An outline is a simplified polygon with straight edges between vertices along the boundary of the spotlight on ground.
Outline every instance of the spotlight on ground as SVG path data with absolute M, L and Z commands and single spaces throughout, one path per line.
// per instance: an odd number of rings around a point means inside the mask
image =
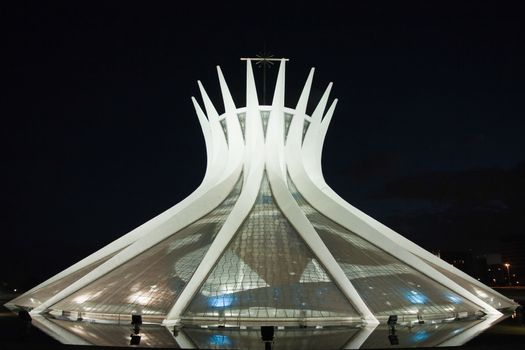
M 265 350 L 271 350 L 273 341 L 274 339 L 274 326 L 261 326 L 261 337 L 262 341 L 265 343 Z
M 138 326 L 142 325 L 142 316 L 140 315 L 132 315 L 132 317 L 131 324 L 136 326 L 137 324 Z
M 262 340 L 266 342 L 269 341 L 271 341 L 270 342 L 274 340 L 274 326 L 261 326 L 261 336 Z
M 130 345 L 140 345 L 141 336 L 140 335 L 132 334 L 130 336 Z
M 142 316 L 140 315 L 132 315 L 132 319 L 131 323 L 133 326 L 133 330 L 135 335 L 138 335 L 140 331 L 140 327 L 142 324 Z M 139 336 L 139 340 L 140 342 L 140 338 Z
M 390 335 L 388 336 L 390 344 L 393 345 L 399 345 L 399 341 L 397 335 Z
M 398 320 L 398 316 L 396 315 L 390 315 L 387 321 L 387 324 L 390 326 L 394 326 L 396 325 Z
M 396 326 L 398 320 L 398 316 L 396 315 L 390 315 L 387 321 L 387 325 L 389 326 L 389 333 L 388 338 L 391 345 L 398 345 L 399 343 L 398 336 L 397 338 L 395 326 Z

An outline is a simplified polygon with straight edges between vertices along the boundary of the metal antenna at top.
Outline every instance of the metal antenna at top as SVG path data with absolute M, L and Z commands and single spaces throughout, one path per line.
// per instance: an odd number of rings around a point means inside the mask
M 287 61 L 290 59 L 282 58 L 274 58 L 274 55 L 266 52 L 258 54 L 253 58 L 241 58 L 241 60 L 252 60 L 256 61 L 256 66 L 263 69 L 263 105 L 266 105 L 266 71 L 274 65 L 273 61 L 279 61 L 283 60 Z
M 260 68 L 262 67 L 263 71 L 263 105 L 266 105 L 266 72 L 267 68 L 271 68 L 273 65 L 272 59 L 274 58 L 274 55 L 265 53 L 264 51 L 262 54 L 257 54 L 256 57 L 260 60 L 256 61 L 256 65 Z

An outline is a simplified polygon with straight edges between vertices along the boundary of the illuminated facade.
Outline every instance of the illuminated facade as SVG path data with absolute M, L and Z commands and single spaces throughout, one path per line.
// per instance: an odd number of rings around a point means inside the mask
M 483 314 L 500 315 L 499 309 L 513 308 L 516 304 L 406 239 L 344 201 L 324 181 L 321 166 L 323 142 L 336 105 L 337 99 L 327 108 L 331 83 L 310 117 L 305 112 L 313 77 L 312 68 L 295 109 L 284 107 L 285 77 L 285 59 L 281 60 L 272 105 L 259 105 L 250 59 L 247 59 L 246 107 L 236 107 L 220 69 L 218 75 L 226 113 L 219 115 L 200 83 L 204 109 L 192 98 L 206 141 L 207 169 L 201 185 L 180 203 L 7 304 L 11 308 L 27 308 L 34 315 L 45 314 L 60 318 L 91 320 L 112 323 L 129 320 L 133 314 L 141 314 L 144 321 L 171 325 L 182 324 L 247 326 L 252 325 L 335 325 L 361 323 L 373 325 L 386 320 L 389 315 L 397 315 L 404 320 L 460 318 Z

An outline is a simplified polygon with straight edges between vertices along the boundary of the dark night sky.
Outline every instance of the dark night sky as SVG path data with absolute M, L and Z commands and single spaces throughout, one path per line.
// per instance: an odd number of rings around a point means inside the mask
M 172 6 L 121 3 L 59 2 L 48 4 L 20 2 L 0 5 L 2 29 L 2 88 L 0 141 L 1 155 L 2 281 L 24 289 L 53 275 L 183 199 L 201 182 L 205 167 L 204 141 L 189 96 L 198 95 L 196 80 L 201 79 L 218 107 L 222 109 L 215 65 L 222 67 L 239 107 L 244 105 L 245 68 L 238 57 L 254 55 L 266 48 L 274 54 L 292 59 L 287 67 L 287 105 L 293 107 L 311 66 L 317 67 L 312 96 L 314 104 L 330 80 L 335 82 L 332 97 L 340 98 L 323 153 L 326 181 L 346 200 L 428 249 L 473 248 L 477 251 L 497 251 L 499 237 L 510 234 L 525 235 L 525 143 L 524 132 L 525 54 L 525 10 L 515 3 L 469 1 L 453 2 L 354 2 L 350 7 L 324 1 L 312 8 L 303 3 L 245 2 L 241 5 L 217 1 L 212 7 L 196 1 L 194 5 L 171 2 Z

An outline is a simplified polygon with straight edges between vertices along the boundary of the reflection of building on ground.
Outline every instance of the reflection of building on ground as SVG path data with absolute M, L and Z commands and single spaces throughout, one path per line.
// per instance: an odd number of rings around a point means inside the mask
M 396 325 L 394 333 L 387 324 L 374 327 L 343 327 L 309 328 L 282 327 L 274 330 L 272 347 L 279 349 L 303 349 L 307 348 L 326 349 L 388 348 L 392 345 L 398 345 L 403 348 L 416 347 L 458 346 L 464 344 L 484 330 L 501 321 L 501 318 L 485 318 L 432 323 L 432 322 Z M 245 329 L 212 327 L 205 328 L 197 327 L 184 327 L 175 330 L 158 325 L 147 324 L 141 327 L 140 335 L 130 334 L 130 324 L 105 324 L 85 322 L 72 322 L 56 319 L 49 319 L 39 316 L 34 319 L 34 325 L 47 334 L 65 344 L 123 347 L 130 345 L 137 345 L 147 347 L 174 348 L 227 349 L 237 348 L 252 349 L 260 349 L 264 348 L 261 328 L 249 328 Z

